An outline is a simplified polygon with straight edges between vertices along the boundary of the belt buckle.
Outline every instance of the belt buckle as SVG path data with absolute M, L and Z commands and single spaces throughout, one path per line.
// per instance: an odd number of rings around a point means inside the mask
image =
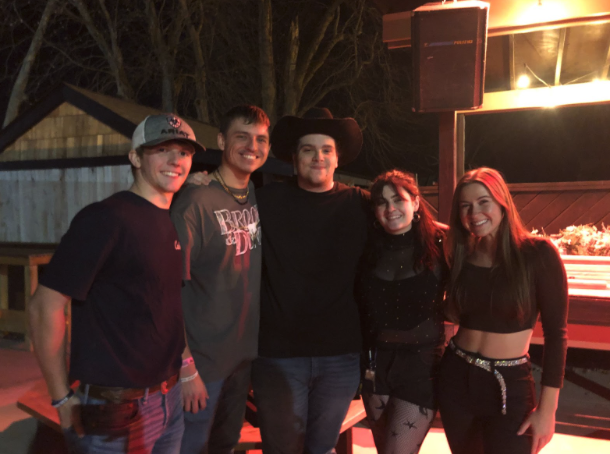
M 163 395 L 167 394 L 168 390 L 167 381 L 165 381 L 161 383 L 160 388 L 161 392 Z

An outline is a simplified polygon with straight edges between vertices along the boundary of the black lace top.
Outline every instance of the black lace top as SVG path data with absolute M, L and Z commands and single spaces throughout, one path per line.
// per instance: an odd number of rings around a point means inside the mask
M 364 316 L 363 320 L 369 346 L 375 345 L 383 348 L 419 350 L 424 347 L 436 345 L 443 342 L 444 334 L 442 309 L 441 305 L 444 293 L 444 272 L 439 264 L 433 271 L 426 269 L 414 269 L 414 231 L 399 235 L 382 234 L 375 265 L 366 269 L 361 278 L 360 287 Z

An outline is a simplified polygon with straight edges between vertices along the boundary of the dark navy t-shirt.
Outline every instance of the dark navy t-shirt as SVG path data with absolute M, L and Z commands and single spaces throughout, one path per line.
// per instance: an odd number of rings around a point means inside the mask
M 106 386 L 129 387 L 148 387 L 162 382 L 178 372 L 185 343 L 181 302 L 182 262 L 179 240 L 167 210 L 159 208 L 145 199 L 131 192 L 124 191 L 86 207 L 76 215 L 40 281 L 41 284 L 72 298 L 72 337 L 70 367 L 70 378 L 85 383 Z

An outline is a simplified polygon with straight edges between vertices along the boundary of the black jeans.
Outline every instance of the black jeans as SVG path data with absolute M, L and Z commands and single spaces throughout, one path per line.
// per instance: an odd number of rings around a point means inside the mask
M 455 352 L 447 347 L 440 366 L 439 389 L 439 409 L 446 435 L 453 454 L 530 454 L 532 439 L 530 431 L 521 436 L 516 433 L 524 420 L 535 407 L 535 387 L 529 362 L 518 366 L 496 368 L 505 379 L 507 391 L 507 415 L 502 415 L 502 398 L 500 384 L 493 374 L 460 358 Z M 480 355 L 472 354 L 483 359 Z

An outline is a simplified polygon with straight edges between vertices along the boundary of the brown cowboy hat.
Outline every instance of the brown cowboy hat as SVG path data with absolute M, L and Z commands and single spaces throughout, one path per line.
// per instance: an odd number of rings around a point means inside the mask
M 285 116 L 278 121 L 274 128 L 270 138 L 273 152 L 277 158 L 287 162 L 292 162 L 292 156 L 296 151 L 298 140 L 302 137 L 309 134 L 321 134 L 331 136 L 335 141 L 337 146 L 338 160 L 338 165 L 341 166 L 353 161 L 358 155 L 362 147 L 363 139 L 361 130 L 354 118 L 334 118 L 328 108 L 312 108 L 305 113 L 302 118 L 294 116 Z

